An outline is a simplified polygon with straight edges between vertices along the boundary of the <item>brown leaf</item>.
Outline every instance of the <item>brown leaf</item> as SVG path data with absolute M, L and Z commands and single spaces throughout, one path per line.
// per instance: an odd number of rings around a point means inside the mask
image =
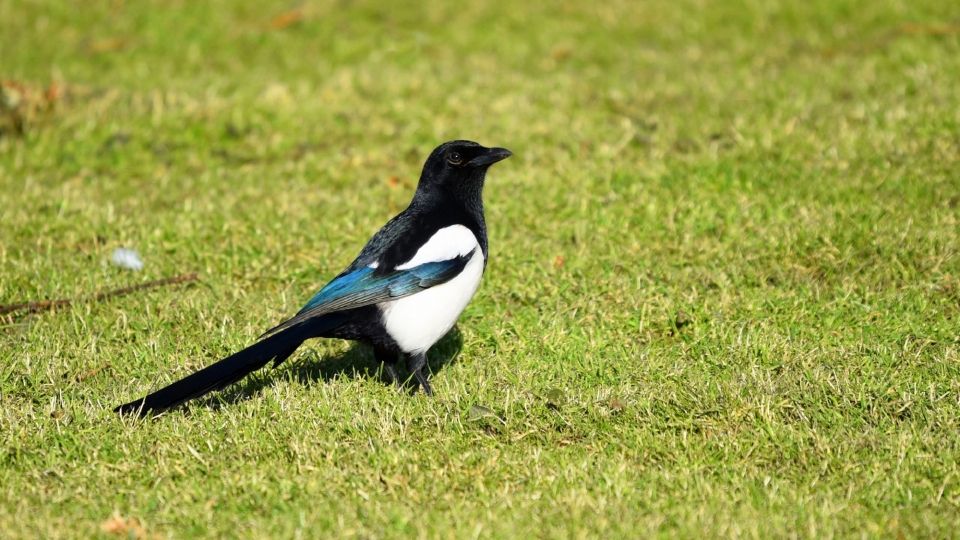
M 129 38 L 120 37 L 118 38 L 109 38 L 97 40 L 90 43 L 86 46 L 86 52 L 89 54 L 98 54 L 117 51 L 123 49 L 132 42 Z
M 559 62 L 568 58 L 572 53 L 572 48 L 565 46 L 557 46 L 552 50 L 550 54 L 552 59 Z
M 56 101 L 63 96 L 64 92 L 64 88 L 56 82 L 51 82 L 45 93 L 46 101 L 51 105 Z
M 942 36 L 948 36 L 960 33 L 960 24 L 931 24 L 909 23 L 903 23 L 899 29 L 900 33 L 907 35 L 919 35 Z
M 144 529 L 136 518 L 126 519 L 118 513 L 114 513 L 112 517 L 100 524 L 100 528 L 105 532 L 130 538 L 144 538 L 146 535 Z
M 554 268 L 558 269 L 562 267 L 565 263 L 565 257 L 561 255 L 557 255 L 555 259 L 553 264 Z
M 304 14 L 301 9 L 295 9 L 283 13 L 273 18 L 270 23 L 271 28 L 279 30 L 286 28 L 303 20 Z

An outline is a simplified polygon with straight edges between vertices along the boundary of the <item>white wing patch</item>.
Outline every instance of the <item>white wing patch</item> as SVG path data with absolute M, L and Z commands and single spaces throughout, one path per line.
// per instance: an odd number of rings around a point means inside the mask
M 461 273 L 449 281 L 404 298 L 379 305 L 387 331 L 405 353 L 425 352 L 451 329 L 479 286 L 484 269 L 484 256 L 475 235 L 464 225 L 454 225 L 439 230 L 417 252 L 409 261 L 397 266 L 397 270 L 409 269 L 426 263 L 448 260 L 473 253 Z
M 439 230 L 424 244 L 410 260 L 396 267 L 397 270 L 404 270 L 418 266 L 425 263 L 450 260 L 460 256 L 467 255 L 479 245 L 476 238 L 469 228 L 462 225 L 452 225 Z
M 389 335 L 393 338 L 404 352 L 411 353 L 425 352 L 444 336 L 453 326 L 479 286 L 484 269 L 484 257 L 481 249 L 476 249 L 461 273 L 451 280 L 418 293 L 393 301 L 379 304 L 383 322 Z

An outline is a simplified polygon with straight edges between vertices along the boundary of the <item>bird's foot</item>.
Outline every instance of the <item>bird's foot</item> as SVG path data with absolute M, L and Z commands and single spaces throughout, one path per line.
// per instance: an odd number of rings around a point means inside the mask
M 391 382 L 395 387 L 400 388 L 401 386 L 401 381 L 398 374 L 395 364 L 383 363 L 383 369 L 389 378 Z
M 428 397 L 433 397 L 433 392 L 425 374 L 420 370 L 416 370 L 415 375 L 416 379 Z

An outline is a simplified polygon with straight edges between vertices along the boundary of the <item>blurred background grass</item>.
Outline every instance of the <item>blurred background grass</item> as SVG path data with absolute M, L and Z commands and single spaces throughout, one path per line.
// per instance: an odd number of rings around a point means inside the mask
M 69 298 L 196 271 L 200 281 L 40 314 L 6 314 L 0 339 L 0 534 L 13 537 L 140 536 L 582 537 L 611 536 L 950 536 L 958 524 L 958 305 L 960 298 L 957 207 L 960 202 L 960 6 L 952 2 L 556 2 L 548 5 L 380 3 L 97 2 L 81 5 L 0 1 L 0 303 Z M 155 422 L 124 424 L 109 409 L 245 345 L 296 308 L 351 260 L 372 232 L 408 202 L 427 152 L 454 137 L 510 148 L 517 156 L 490 171 L 486 197 L 492 256 L 484 284 L 453 335 L 431 354 L 437 400 L 397 396 L 380 382 L 370 352 L 338 342 L 318 342 L 285 367 Z M 146 268 L 133 274 L 108 262 L 119 245 L 139 250 Z

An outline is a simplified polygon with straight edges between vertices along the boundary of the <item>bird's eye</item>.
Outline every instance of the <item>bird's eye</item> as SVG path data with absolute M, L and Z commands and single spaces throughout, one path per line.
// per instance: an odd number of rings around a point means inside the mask
M 463 160 L 462 156 L 456 152 L 452 152 L 454 153 L 449 154 L 447 159 L 450 164 L 455 165 L 460 165 Z

